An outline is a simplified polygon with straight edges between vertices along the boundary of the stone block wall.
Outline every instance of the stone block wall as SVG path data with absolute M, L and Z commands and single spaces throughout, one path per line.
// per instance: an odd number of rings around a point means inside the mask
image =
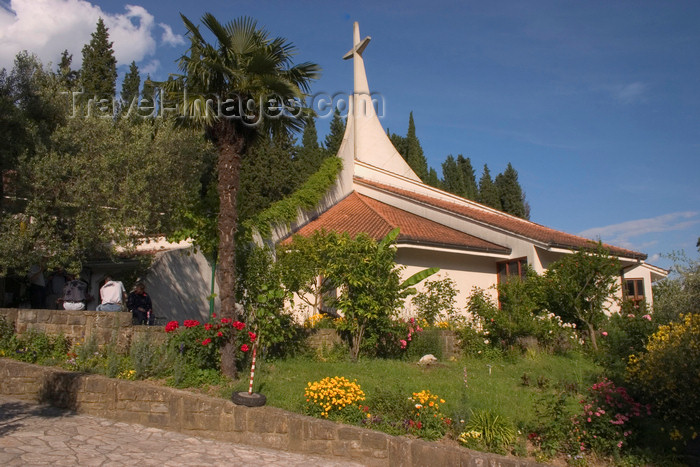
M 32 329 L 51 335 L 57 335 L 61 334 L 73 341 L 83 342 L 91 337 L 95 338 L 97 344 L 101 346 L 115 341 L 119 349 L 127 349 L 132 341 L 141 338 L 147 338 L 151 340 L 165 340 L 165 334 L 161 326 L 132 326 L 131 313 L 119 312 L 77 311 L 63 310 L 23 309 L 14 309 L 0 308 L 0 314 L 9 322 L 14 324 L 17 334 L 21 335 Z
M 313 454 L 356 461 L 368 466 L 418 466 L 521 467 L 539 465 L 529 461 L 473 451 L 455 446 L 447 446 L 404 437 L 397 437 L 358 427 L 345 425 L 292 413 L 271 407 L 250 408 L 236 405 L 229 401 L 156 385 L 145 382 L 110 379 L 102 376 L 76 373 L 0 358 L 0 393 L 24 401 L 44 403 L 90 415 L 213 439 L 294 452 Z

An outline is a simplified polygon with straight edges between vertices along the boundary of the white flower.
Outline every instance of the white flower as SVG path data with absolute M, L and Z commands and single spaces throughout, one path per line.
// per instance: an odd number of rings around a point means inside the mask
M 488 344 L 491 342 L 487 339 L 485 339 L 484 342 L 484 344 Z

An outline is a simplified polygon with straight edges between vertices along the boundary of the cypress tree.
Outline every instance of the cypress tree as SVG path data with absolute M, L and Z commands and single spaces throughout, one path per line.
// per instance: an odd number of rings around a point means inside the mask
M 472 200 L 477 200 L 478 190 L 475 177 L 475 173 L 470 158 L 465 158 L 460 154 L 457 158 L 457 165 L 461 173 L 464 186 L 464 192 L 463 197 Z
M 58 68 L 58 75 L 61 82 L 66 89 L 70 90 L 74 89 L 79 77 L 79 72 L 76 70 L 72 70 L 71 67 L 73 55 L 69 53 L 67 49 L 62 52 L 60 62 Z
M 501 203 L 502 209 L 505 212 L 521 218 L 527 218 L 527 213 L 525 208 L 524 195 L 521 187 L 518 181 L 518 173 L 509 162 L 506 170 L 495 178 L 495 185 L 497 189 Z
M 407 138 L 393 133 L 390 134 L 387 128 L 387 134 L 392 144 L 397 151 L 405 160 L 407 152 Z
M 314 117 L 309 117 L 306 123 L 302 138 L 302 145 L 298 150 L 298 156 L 296 160 L 296 172 L 298 176 L 298 185 L 301 185 L 311 175 L 318 170 L 327 154 L 319 145 L 316 127 Z
M 466 191 L 461 170 L 460 170 L 454 157 L 450 154 L 442 164 L 442 168 L 443 178 L 442 182 L 444 189 L 449 192 L 463 197 Z
M 479 192 L 477 200 L 480 203 L 498 210 L 502 210 L 502 208 L 498 192 L 491 177 L 488 165 L 484 163 L 484 167 L 482 175 L 479 181 Z
M 116 92 L 116 80 L 117 76 L 116 65 L 116 61 L 112 47 L 113 43 L 109 41 L 108 28 L 104 25 L 104 21 L 100 18 L 97 23 L 96 31 L 92 35 L 90 43 L 85 45 L 82 50 L 83 62 L 81 72 L 81 82 L 86 98 L 110 99 L 114 97 Z
M 425 181 L 426 184 L 437 188 L 441 188 L 441 183 L 439 179 L 436 171 L 434 168 L 430 167 L 427 179 Z
M 138 98 L 140 91 L 140 77 L 137 65 L 133 60 L 122 84 L 121 95 L 122 101 L 128 109 L 134 98 Z
M 405 154 L 402 153 L 407 163 L 420 179 L 424 181 L 427 180 L 428 174 L 428 170 L 427 161 L 425 157 L 421 146 L 416 134 L 415 124 L 412 111 L 411 113 L 410 111 L 408 129 L 406 139 L 406 150 Z
M 241 159 L 240 182 L 240 187 L 238 195 L 239 222 L 254 216 L 274 203 L 291 194 L 297 187 L 297 176 L 294 169 L 293 160 L 296 155 L 296 149 L 291 135 L 281 134 L 272 138 L 270 137 L 256 141 L 248 151 L 247 157 Z
M 325 139 L 325 149 L 328 156 L 336 156 L 340 147 L 345 131 L 345 124 L 337 108 L 334 113 L 333 118 L 330 124 L 330 130 Z

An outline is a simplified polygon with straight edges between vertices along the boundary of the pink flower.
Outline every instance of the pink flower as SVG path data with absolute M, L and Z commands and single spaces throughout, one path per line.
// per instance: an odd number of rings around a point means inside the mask
M 648 314 L 645 315 L 641 317 L 644 319 L 647 319 L 649 321 L 653 320 L 652 319 L 650 315 Z
M 241 351 L 246 352 L 249 350 L 249 346 L 246 344 L 244 344 L 240 347 Z
M 601 336 L 606 336 L 609 334 L 605 331 L 604 330 L 601 334 L 603 335 Z
M 202 341 L 202 345 L 206 346 L 207 345 L 212 342 L 210 338 L 206 338 L 206 339 Z
M 407 341 L 405 340 L 400 340 L 401 345 L 401 349 L 405 349 L 407 346 Z
M 591 422 L 591 418 L 589 416 L 587 419 L 587 422 Z
M 619 443 L 618 441 L 617 447 L 620 448 L 622 447 L 623 443 L 621 440 Z

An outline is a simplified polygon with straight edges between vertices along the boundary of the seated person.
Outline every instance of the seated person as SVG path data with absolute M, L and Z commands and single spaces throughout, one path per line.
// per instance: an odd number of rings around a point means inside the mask
M 121 281 L 116 281 L 112 280 L 111 276 L 106 276 L 104 285 L 100 289 L 101 304 L 97 306 L 96 311 L 112 311 L 117 312 L 122 310 L 123 303 L 126 298 L 126 291 Z
M 134 287 L 134 289 L 129 295 L 127 301 L 127 307 L 132 313 L 133 325 L 139 325 L 143 324 L 150 325 L 154 325 L 154 317 L 152 311 L 152 304 L 151 299 L 145 291 L 145 285 L 141 282 L 137 282 Z
M 66 283 L 63 289 L 63 298 L 62 296 L 63 309 L 68 310 L 86 310 L 86 304 L 89 299 L 87 292 L 88 284 L 79 279 L 72 279 Z

